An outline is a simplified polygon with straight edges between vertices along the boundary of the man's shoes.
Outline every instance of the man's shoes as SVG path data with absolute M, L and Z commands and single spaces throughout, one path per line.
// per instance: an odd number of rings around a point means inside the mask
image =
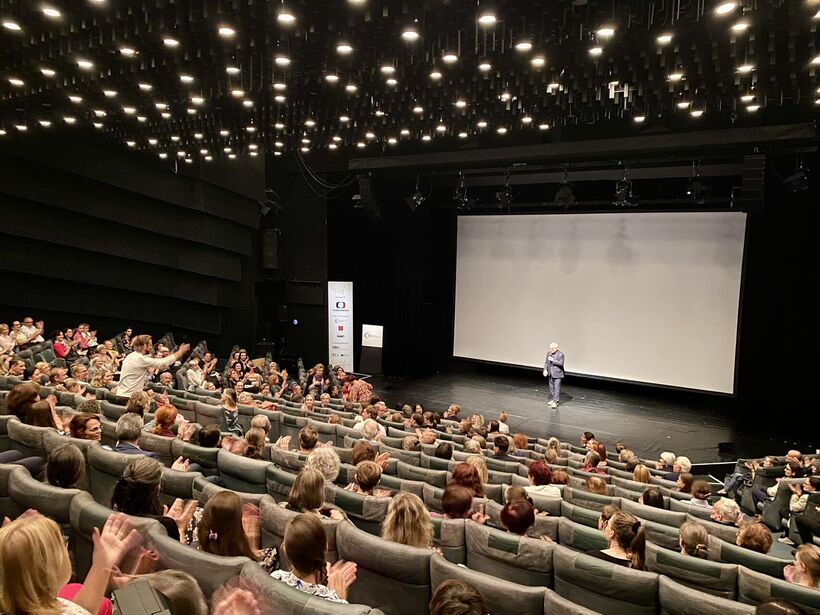
M 790 539 L 785 535 L 777 539 L 778 542 L 784 544 L 791 546 L 793 546 L 796 544 Z
M 555 409 L 559 406 L 558 405 L 555 401 L 551 400 L 547 404 L 550 408 Z

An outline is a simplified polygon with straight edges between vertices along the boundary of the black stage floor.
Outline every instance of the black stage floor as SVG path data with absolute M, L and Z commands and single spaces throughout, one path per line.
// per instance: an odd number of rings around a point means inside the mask
M 488 366 L 477 366 L 414 380 L 398 379 L 380 375 L 369 378 L 375 390 L 391 407 L 419 403 L 427 410 L 443 411 L 451 403 L 461 404 L 463 414 L 479 413 L 488 418 L 496 418 L 501 410 L 507 411 L 512 432 L 522 431 L 533 437 L 556 436 L 563 441 L 577 443 L 582 431 L 591 431 L 611 448 L 621 439 L 641 456 L 652 457 L 666 450 L 688 455 L 695 463 L 717 462 L 767 454 L 784 454 L 789 447 L 796 446 L 805 453 L 820 447 L 815 434 L 791 434 L 795 440 L 775 435 L 765 426 L 758 432 L 738 422 L 736 404 L 729 398 L 613 383 L 567 378 L 562 391 L 562 403 L 556 411 L 547 408 L 548 392 L 547 381 L 538 374 Z M 719 443 L 731 444 L 720 449 Z M 815 437 L 814 443 L 810 442 L 806 437 Z

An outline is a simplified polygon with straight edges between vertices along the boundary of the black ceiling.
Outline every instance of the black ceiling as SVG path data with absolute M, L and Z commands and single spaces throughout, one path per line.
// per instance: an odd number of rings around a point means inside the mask
M 764 123 L 774 118 L 812 119 L 820 110 L 817 72 L 820 68 L 820 2 L 809 0 L 740 0 L 722 15 L 717 10 L 724 0 L 497 0 L 493 2 L 430 0 L 176 0 L 0 0 L 0 138 L 26 138 L 22 130 L 85 131 L 141 152 L 188 160 L 261 151 L 348 149 L 366 155 L 412 147 L 442 148 L 464 139 L 488 145 L 547 138 L 555 127 L 626 125 L 636 133 L 661 125 L 685 129 L 703 125 Z M 412 26 L 420 36 L 414 43 L 403 40 L 401 33 Z M 286 10 L 296 20 L 284 25 L 276 16 Z M 521 52 L 514 45 L 526 38 L 533 49 Z M 492 12 L 496 22 L 484 26 L 478 18 Z M 337 52 L 340 41 L 354 48 L 347 56 Z M 234 36 L 220 36 L 220 25 L 234 29 Z M 451 65 L 442 60 L 447 51 L 458 57 Z M 277 65 L 276 56 L 288 57 L 289 66 Z M 335 85 L 324 78 L 329 72 L 339 75 Z M 664 33 L 673 35 L 667 44 L 657 42 Z M 612 37 L 600 34 L 607 27 L 615 29 Z M 172 48 L 163 41 L 173 38 L 180 44 Z M 532 64 L 535 57 L 543 57 L 543 67 Z

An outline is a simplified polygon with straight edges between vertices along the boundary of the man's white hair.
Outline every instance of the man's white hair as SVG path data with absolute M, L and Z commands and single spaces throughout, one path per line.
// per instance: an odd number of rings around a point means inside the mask
M 552 342 L 549 344 L 549 348 L 552 349 L 558 348 L 558 344 L 556 342 Z

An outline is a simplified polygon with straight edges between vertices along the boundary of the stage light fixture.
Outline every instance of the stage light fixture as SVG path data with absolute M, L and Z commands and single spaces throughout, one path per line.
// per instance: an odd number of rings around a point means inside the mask
M 522 39 L 516 43 L 515 48 L 518 52 L 529 52 L 532 48 L 532 44 L 530 40 L 526 39 Z
M 16 22 L 12 20 L 3 20 L 2 24 L 4 28 L 10 31 L 17 32 L 23 31 L 22 30 L 21 26 Z
M 8 78 L 8 82 L 12 85 L 16 87 L 21 87 L 25 85 L 23 80 L 20 79 L 15 77 Z
M 54 19 L 59 18 L 62 16 L 61 12 L 57 9 L 53 7 L 48 6 L 44 6 L 42 9 L 43 14 L 48 17 Z
M 711 187 L 704 183 L 701 177 L 701 161 L 693 161 L 692 166 L 692 175 L 689 181 L 686 193 L 690 198 L 693 203 L 700 205 L 705 204 L 711 192 Z
M 441 79 L 442 77 L 442 73 L 436 70 L 435 70 L 431 72 L 429 76 L 432 80 L 437 81 Z
M 40 69 L 41 73 L 42 74 L 46 77 L 50 78 L 55 76 L 57 72 L 52 69 L 46 68 L 45 67 Z
M 407 28 L 401 32 L 401 38 L 408 42 L 414 42 L 420 38 L 420 34 L 413 28 Z
M 497 19 L 495 14 L 491 12 L 485 12 L 478 16 L 478 23 L 481 25 L 486 27 L 494 25 L 496 23 Z
M 669 33 L 665 33 L 657 36 L 656 41 L 659 45 L 665 45 L 670 44 L 673 38 L 673 34 Z
M 794 172 L 787 176 L 783 179 L 784 187 L 790 192 L 801 192 L 809 190 L 810 186 L 810 170 L 804 166 L 802 157 L 799 157 L 798 165 Z
M 457 186 L 453 195 L 453 201 L 458 212 L 467 212 L 471 207 L 471 203 L 467 193 L 465 176 L 462 171 L 459 171 Z
M 553 201 L 554 205 L 561 207 L 567 208 L 575 204 L 576 201 L 574 193 L 574 189 L 568 181 L 568 169 L 565 168 L 564 171 L 562 181 L 558 184 Z
M 482 61 L 478 66 L 479 70 L 482 72 L 488 72 L 492 69 L 492 65 L 488 62 L 486 61 Z
M 426 197 L 421 194 L 420 187 L 420 177 L 417 175 L 415 183 L 415 191 L 411 196 L 404 199 L 409 208 L 411 212 L 415 212 L 419 206 L 420 206 L 426 201 Z
M 737 7 L 737 2 L 733 1 L 728 1 L 726 2 L 722 2 L 717 5 L 715 9 L 715 13 L 720 16 L 729 14 L 734 11 Z

